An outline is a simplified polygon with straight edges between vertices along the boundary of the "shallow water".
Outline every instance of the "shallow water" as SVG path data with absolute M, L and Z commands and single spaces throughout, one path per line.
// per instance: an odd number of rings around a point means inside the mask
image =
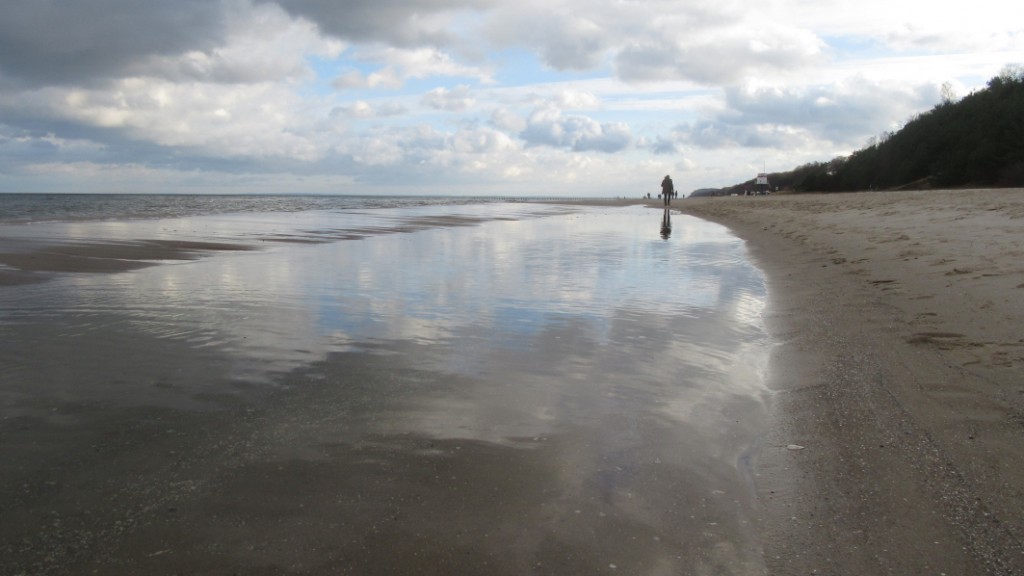
M 352 211 L 238 214 L 136 222 L 82 222 L 18 228 L 19 245 L 68 240 L 192 239 L 240 242 L 260 247 L 116 274 L 64 274 L 42 284 L 0 288 L 0 372 L 0 399 L 5 422 L 51 419 L 54 404 L 218 411 L 225 397 L 262 406 L 258 447 L 234 454 L 216 474 L 232 492 L 202 492 L 193 520 L 210 527 L 207 538 L 220 539 L 205 509 L 230 503 L 249 541 L 274 530 L 259 502 L 268 492 L 300 488 L 302 507 L 337 500 L 329 523 L 322 512 L 296 515 L 304 526 L 331 523 L 339 542 L 280 554 L 330 567 L 331 545 L 344 552 L 346 566 L 412 566 L 424 547 L 434 550 L 435 562 L 459 573 L 521 573 L 545 562 L 561 573 L 620 570 L 630 573 L 759 573 L 760 559 L 752 519 L 751 467 L 765 416 L 763 375 L 768 345 L 761 318 L 766 295 L 762 275 L 746 259 L 744 244 L 717 225 L 676 214 L 666 235 L 660 210 L 489 204 Z M 387 533 L 392 551 L 374 551 L 339 541 L 375 530 L 374 515 L 387 509 L 402 518 Z M 343 502 L 324 493 L 339 474 L 364 500 Z M 239 566 L 270 563 L 265 556 L 234 556 Z M 454 472 L 453 481 L 440 484 L 423 470 Z M 488 553 L 504 549 L 505 559 L 487 571 Z M 392 542 L 415 535 L 423 540 L 415 550 Z M 193 569 L 207 561 L 197 545 L 190 554 Z M 394 472 L 366 471 L 367 458 Z M 468 549 L 464 558 L 436 550 Z M 280 405 L 259 405 L 269 393 Z M 253 486 L 255 475 L 276 480 Z

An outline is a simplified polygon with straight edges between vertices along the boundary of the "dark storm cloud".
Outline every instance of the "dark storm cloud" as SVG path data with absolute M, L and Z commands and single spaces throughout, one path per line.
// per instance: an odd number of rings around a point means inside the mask
M 429 17 L 469 9 L 483 9 L 498 2 L 497 0 L 278 0 L 277 4 L 293 15 L 303 17 L 317 24 L 322 32 L 348 41 L 359 42 L 381 42 L 401 47 L 434 46 L 444 46 L 454 39 L 443 25 L 430 25 Z
M 170 2 L 123 0 L 17 0 L 4 3 L 0 20 L 0 79 L 32 86 L 81 84 L 121 75 L 136 63 L 149 57 L 179 54 L 189 50 L 205 50 L 217 45 L 223 35 L 225 19 L 221 3 L 207 0 L 177 0 Z

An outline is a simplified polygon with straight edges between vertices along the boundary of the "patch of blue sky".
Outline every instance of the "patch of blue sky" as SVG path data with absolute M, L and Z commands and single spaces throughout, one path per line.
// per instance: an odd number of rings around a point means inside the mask
M 435 75 L 427 77 L 409 77 L 401 79 L 400 85 L 358 86 L 339 88 L 334 84 L 337 79 L 348 74 L 357 73 L 361 79 L 366 79 L 386 68 L 378 63 L 370 63 L 349 59 L 329 59 L 318 57 L 309 57 L 307 61 L 315 73 L 315 77 L 308 85 L 306 92 L 319 95 L 343 93 L 346 99 L 369 99 L 385 97 L 398 97 L 423 94 L 429 91 L 439 88 L 450 90 L 463 85 L 471 87 L 479 86 L 480 82 L 476 77 L 462 76 Z
M 314 73 L 313 79 L 303 84 L 299 92 L 305 96 L 324 96 L 334 93 L 337 89 L 331 84 L 343 73 L 353 70 L 358 70 L 357 63 L 347 60 L 326 58 L 318 56 L 306 56 L 306 62 Z
M 317 77 L 322 78 L 331 79 L 346 71 L 366 66 L 356 61 L 344 58 L 343 55 L 335 58 L 329 58 L 316 55 L 311 55 L 306 57 L 307 64 L 312 68 Z
M 866 60 L 889 57 L 893 55 L 892 48 L 886 45 L 878 39 L 862 36 L 840 36 L 823 36 L 823 41 L 827 44 L 829 54 L 838 62 L 846 62 L 860 60 Z
M 479 84 L 474 78 L 455 76 L 431 76 L 423 78 L 410 78 L 406 79 L 401 90 L 396 91 L 397 93 L 414 94 L 424 94 L 435 89 L 442 88 L 449 91 L 462 86 L 467 86 L 471 89 Z
M 698 118 L 709 102 L 718 98 L 714 90 L 701 89 L 694 91 L 635 92 L 602 95 L 601 106 L 595 113 L 594 118 L 602 118 L 606 115 L 611 120 L 623 121 L 633 125 L 641 124 L 645 122 L 671 122 L 692 121 Z
M 933 55 L 935 51 L 933 46 L 922 45 L 915 48 L 904 46 L 898 49 L 886 43 L 882 38 L 859 35 L 835 35 L 821 37 L 827 46 L 830 53 L 840 62 L 900 57 Z

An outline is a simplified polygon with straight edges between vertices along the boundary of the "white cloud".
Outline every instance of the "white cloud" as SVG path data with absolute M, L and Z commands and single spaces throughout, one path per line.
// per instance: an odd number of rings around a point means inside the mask
M 895 124 L 938 100 L 935 86 L 877 83 L 858 76 L 833 85 L 801 87 L 767 86 L 743 86 L 725 89 L 725 108 L 712 118 L 689 126 L 687 138 L 691 143 L 712 147 L 736 145 L 747 147 L 781 147 L 798 145 L 800 140 L 807 142 L 826 141 L 836 146 L 848 148 L 861 145 L 868 136 L 896 128 Z
M 600 65 L 606 51 L 610 49 L 609 41 L 614 39 L 602 25 L 585 15 L 591 11 L 584 11 L 572 13 L 554 10 L 550 7 L 538 5 L 531 8 L 510 10 L 494 20 L 493 36 L 508 45 L 523 45 L 535 47 L 542 60 L 552 68 L 560 70 L 587 70 Z
M 360 100 L 348 105 L 337 106 L 332 110 L 330 116 L 335 117 L 342 115 L 355 119 L 383 118 L 402 115 L 408 112 L 406 108 L 399 104 L 388 102 L 382 102 L 375 105 Z
M 351 154 L 354 160 L 360 164 L 371 166 L 383 166 L 397 164 L 403 159 L 404 155 L 398 139 L 379 136 L 373 136 L 359 140 L 358 146 L 354 146 Z
M 380 88 L 399 89 L 409 80 L 433 77 L 458 77 L 471 78 L 484 83 L 491 83 L 491 73 L 481 68 L 459 64 L 448 54 L 433 48 L 402 49 L 391 47 L 375 47 L 358 51 L 353 56 L 362 62 L 378 64 L 382 67 L 370 73 L 364 73 L 357 70 L 349 70 L 334 79 L 332 85 L 338 89 L 371 88 Z
M 357 101 L 349 106 L 339 107 L 332 111 L 332 113 L 339 112 L 343 113 L 353 118 L 371 118 L 375 116 L 375 112 L 370 105 L 363 101 Z
M 647 82 L 674 80 L 689 80 L 705 84 L 729 84 L 740 80 L 749 74 L 809 67 L 821 61 L 823 44 L 811 34 L 800 31 L 783 31 L 776 35 L 740 29 L 734 30 L 727 29 L 714 34 L 705 34 L 678 40 L 668 39 L 646 40 L 625 46 L 615 57 L 616 73 L 626 81 Z
M 874 43 L 897 50 L 923 50 L 934 53 L 946 54 L 964 51 L 1007 50 L 1020 48 L 1024 8 L 1018 3 L 1008 3 L 1001 0 L 986 0 L 924 4 L 913 2 L 894 2 L 887 0 L 835 0 L 828 2 L 813 2 L 801 0 L 787 0 L 762 4 L 765 18 L 771 21 L 788 21 L 801 28 L 815 30 L 824 37 L 836 37 Z
M 505 133 L 497 130 L 486 128 L 459 129 L 450 139 L 451 148 L 456 152 L 474 154 L 490 154 L 517 149 L 518 147 L 512 138 Z
M 195 83 L 176 83 L 157 79 L 129 78 L 112 83 L 103 90 L 50 88 L 23 94 L 11 102 L 15 107 L 27 100 L 33 100 L 32 108 L 37 115 L 53 122 L 68 122 L 118 135 L 123 138 L 170 148 L 180 147 L 214 158 L 250 157 L 280 157 L 312 162 L 324 155 L 317 142 L 301 132 L 309 128 L 311 120 L 303 114 L 308 105 L 285 86 L 274 84 L 249 84 L 227 85 Z M 0 108 L 7 103 L 0 99 Z
M 131 75 L 204 82 L 249 83 L 268 81 L 289 81 L 313 76 L 307 61 L 308 56 L 335 58 L 345 49 L 344 43 L 321 37 L 313 24 L 307 21 L 292 19 L 275 4 L 252 5 L 242 1 L 232 2 L 234 16 L 226 22 L 224 39 L 221 44 L 208 50 L 190 50 L 178 55 L 164 55 L 142 60 L 129 68 Z
M 438 110 L 442 110 L 456 112 L 462 112 L 472 107 L 475 103 L 475 99 L 470 96 L 469 88 L 466 86 L 458 86 L 450 90 L 443 87 L 436 88 L 428 92 L 422 97 L 421 102 L 426 107 Z
M 339 3 L 310 0 L 186 0 L 170 5 L 112 0 L 81 0 L 60 9 L 50 2 L 12 3 L 0 21 L 0 189 L 33 188 L 26 178 L 68 186 L 151 170 L 152 179 L 215 182 L 239 186 L 241 173 L 266 183 L 297 174 L 318 185 L 332 179 L 365 192 L 392 191 L 408 182 L 449 192 L 462 183 L 476 192 L 572 181 L 595 193 L 630 188 L 629 179 L 684 171 L 695 187 L 729 184 L 734 177 L 748 178 L 752 157 L 781 163 L 779 169 L 849 151 L 938 102 L 940 84 L 948 80 L 962 96 L 1024 54 L 1024 8 L 990 0 L 960 5 L 921 5 L 877 0 L 767 0 L 761 3 L 591 0 L 355 0 Z
M 628 147 L 631 141 L 631 133 L 628 125 L 624 123 L 599 123 L 586 116 L 563 116 L 560 110 L 553 107 L 544 107 L 536 110 L 528 117 L 526 127 L 520 135 L 528 144 L 568 148 L 577 151 L 617 152 Z
M 526 129 L 527 123 L 523 117 L 503 107 L 495 110 L 492 114 L 490 121 L 493 126 L 501 130 L 511 133 L 516 133 L 521 132 Z
M 404 83 L 397 71 L 392 68 L 386 67 L 371 73 L 365 74 L 357 70 L 351 70 L 344 73 L 335 78 L 331 83 L 333 87 L 339 90 L 353 89 L 378 88 L 398 89 L 402 87 Z
M 561 109 L 575 109 L 579 110 L 586 109 L 595 109 L 599 108 L 601 103 L 599 98 L 591 92 L 567 89 L 560 91 L 553 97 L 548 100 L 549 104 Z

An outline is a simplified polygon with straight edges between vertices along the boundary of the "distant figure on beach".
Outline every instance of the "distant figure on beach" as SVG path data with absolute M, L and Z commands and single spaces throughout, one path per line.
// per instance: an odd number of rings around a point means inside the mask
M 666 175 L 663 180 L 661 184 L 662 188 L 662 192 L 661 196 L 663 197 L 665 206 L 667 206 L 670 204 L 670 200 L 674 192 L 674 188 L 673 183 L 669 175 Z

